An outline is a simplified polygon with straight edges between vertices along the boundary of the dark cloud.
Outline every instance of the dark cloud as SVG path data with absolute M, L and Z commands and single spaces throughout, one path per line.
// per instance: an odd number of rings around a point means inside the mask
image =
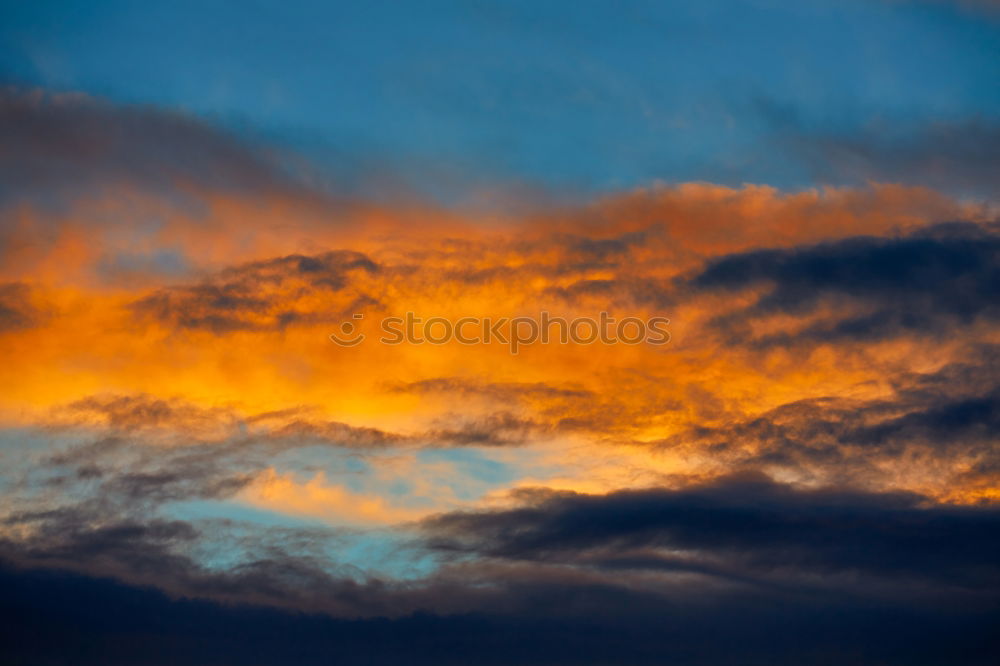
M 5 555 L 26 562 L 67 566 L 72 563 L 80 563 L 91 569 L 122 574 L 137 570 L 170 571 L 168 560 L 179 561 L 183 558 L 173 552 L 177 546 L 191 544 L 198 536 L 198 531 L 185 522 L 154 519 L 117 518 L 104 513 L 99 503 L 86 503 L 81 505 L 44 511 L 16 513 L 3 519 L 4 525 L 33 528 L 32 536 L 29 540 L 3 543 Z
M 303 410 L 249 416 L 243 422 L 265 429 L 218 442 L 189 441 L 186 446 L 136 446 L 132 438 L 180 422 L 198 428 L 203 416 L 179 402 L 140 396 L 82 400 L 73 409 L 106 416 L 112 435 L 62 451 L 31 470 L 61 484 L 62 507 L 12 508 L 1 518 L 0 559 L 5 592 L 0 603 L 10 637 L 0 654 L 60 662 L 71 652 L 77 663 L 146 663 L 176 660 L 199 663 L 327 663 L 331 648 L 346 663 L 490 663 L 726 663 L 987 663 L 995 643 L 989 630 L 1000 615 L 1000 516 L 995 507 L 944 507 L 915 494 L 866 492 L 842 488 L 802 489 L 750 475 L 675 489 L 656 488 L 589 495 L 548 491 L 521 492 L 515 509 L 444 514 L 426 521 L 406 548 L 440 558 L 441 568 L 421 579 L 402 582 L 357 575 L 338 563 L 339 534 L 332 529 L 247 526 L 231 520 L 185 521 L 163 517 L 164 504 L 189 498 L 227 498 L 270 461 L 281 447 L 303 445 L 336 430 L 343 439 L 379 440 L 381 433 L 311 425 Z M 985 386 L 986 364 L 976 374 L 968 366 L 944 368 L 938 375 L 912 378 L 899 392 L 916 405 L 934 403 L 944 387 L 964 375 L 969 395 Z M 413 389 L 504 392 L 512 388 L 442 379 Z M 946 410 L 899 427 L 940 430 L 953 420 Z M 563 398 L 560 388 L 528 384 L 541 397 Z M 952 388 L 952 403 L 962 403 L 962 393 Z M 898 408 L 882 409 L 898 421 Z M 229 422 L 225 411 L 212 418 Z
M 152 446 L 146 452 L 129 439 L 110 437 L 67 449 L 53 455 L 32 470 L 30 478 L 37 486 L 59 490 L 66 497 L 84 498 L 77 501 L 101 509 L 100 521 L 109 516 L 115 518 L 140 512 L 156 512 L 165 503 L 197 499 L 220 499 L 230 497 L 252 482 L 266 466 L 263 447 L 253 442 L 247 444 L 245 454 L 240 457 L 235 445 L 219 444 L 214 445 L 194 444 L 175 449 Z
M 16 331 L 34 327 L 44 318 L 45 314 L 33 301 L 31 287 L 26 284 L 18 282 L 0 284 L 0 333 L 11 331 Z
M 357 448 L 382 447 L 394 445 L 404 445 L 411 441 L 410 437 L 375 428 L 351 426 L 340 422 L 310 420 L 306 418 L 295 418 L 281 425 L 276 424 L 270 435 L 272 439 L 291 443 L 295 442 L 308 443 L 324 442 L 336 446 Z
M 513 401 L 528 398 L 584 398 L 593 396 L 591 392 L 580 388 L 551 386 L 542 382 L 489 382 L 457 377 L 440 377 L 421 380 L 391 387 L 394 391 L 424 394 L 457 394 L 465 396 L 481 396 L 497 400 Z
M 289 325 L 322 321 L 338 322 L 363 308 L 378 305 L 376 300 L 362 292 L 351 289 L 352 277 L 357 273 L 375 273 L 380 269 L 373 261 L 361 253 L 349 251 L 334 251 L 314 256 L 294 255 L 250 263 L 224 270 L 197 285 L 172 287 L 159 290 L 132 304 L 133 311 L 140 317 L 151 317 L 175 328 L 205 330 L 220 334 L 233 331 L 250 330 L 262 331 L 283 329 Z M 323 303 L 318 307 L 313 300 L 306 306 L 297 302 L 305 297 L 329 296 L 335 293 L 346 298 Z
M 995 477 L 991 471 L 1000 461 L 1000 453 L 995 445 L 995 434 L 999 426 L 1000 388 L 997 383 L 1000 361 L 997 347 L 986 345 L 967 350 L 966 356 L 931 373 L 892 376 L 893 392 L 870 400 L 834 396 L 793 401 L 758 414 L 729 413 L 717 417 L 713 423 L 697 423 L 654 445 L 680 451 L 707 451 L 721 468 L 781 470 L 781 473 L 831 483 L 870 483 L 878 487 L 891 482 L 900 465 L 915 463 L 935 470 L 936 480 L 926 488 L 940 494 L 989 487 Z
M 657 225 L 646 229 L 624 233 L 610 237 L 591 237 L 582 235 L 556 234 L 546 241 L 551 245 L 560 249 L 560 261 L 554 268 L 554 274 L 568 274 L 627 266 L 634 258 L 634 251 L 648 245 L 653 239 L 662 237 L 663 229 Z M 520 251 L 530 251 L 531 248 L 522 246 Z
M 1000 156 L 1000 117 L 983 115 L 945 120 L 917 122 L 908 119 L 874 118 L 865 124 L 851 123 L 842 127 L 810 124 L 799 109 L 770 101 L 758 101 L 757 110 L 770 130 L 774 144 L 807 171 L 812 182 L 854 186 L 876 181 L 923 186 L 958 195 L 994 199 L 999 194 Z M 973 0 L 954 3 L 966 9 L 981 10 L 983 14 L 997 16 L 996 10 L 1000 5 L 990 0 Z M 922 0 L 930 4 L 941 0 Z
M 656 488 L 590 495 L 539 490 L 520 493 L 520 506 L 510 510 L 443 514 L 423 523 L 423 537 L 411 543 L 415 553 L 429 549 L 450 564 L 420 583 L 360 583 L 337 572 L 336 551 L 320 545 L 334 537 L 329 530 L 300 534 L 257 526 L 239 536 L 226 537 L 232 521 L 185 522 L 161 517 L 167 503 L 192 499 L 230 497 L 251 482 L 284 447 L 313 444 L 312 435 L 286 438 L 248 434 L 227 441 L 168 446 L 136 446 L 129 440 L 135 429 L 69 448 L 30 468 L 31 486 L 43 492 L 54 486 L 69 503 L 53 509 L 22 496 L 5 514 L 0 556 L 21 566 L 63 567 L 159 587 L 178 594 L 344 614 L 403 614 L 419 608 L 472 611 L 486 607 L 521 612 L 537 604 L 538 595 L 574 595 L 586 613 L 606 594 L 627 594 L 638 585 L 655 598 L 753 590 L 761 594 L 859 595 L 882 600 L 945 598 L 1000 604 L 1000 540 L 1000 516 L 995 507 L 945 506 L 915 494 L 870 492 L 830 487 L 811 490 L 783 485 L 759 475 L 732 477 L 676 489 Z M 498 436 L 493 430 L 485 434 L 472 427 L 429 437 L 437 444 L 488 444 Z M 935 437 L 941 437 L 941 410 L 930 417 L 888 420 L 922 432 L 931 421 Z M 205 569 L 205 548 L 214 543 L 227 561 L 240 560 L 223 571 Z M 837 437 L 858 427 L 854 420 L 832 429 Z M 896 415 L 898 408 L 881 407 L 883 413 Z M 964 438 L 969 426 L 956 426 Z
M 862 443 L 879 443 L 893 440 L 908 442 L 931 442 L 939 446 L 945 447 L 957 441 L 969 440 L 990 441 L 1000 429 L 1000 389 L 990 394 L 951 401 L 912 411 L 896 418 L 890 419 L 876 425 L 859 428 L 845 435 L 844 440 Z
M 0 568 L 0 641 L 5 658 L 13 663 L 130 665 L 141 664 L 348 664 L 680 664 L 812 664 L 830 666 L 843 664 L 990 665 L 999 647 L 993 631 L 998 614 L 959 608 L 915 608 L 843 603 L 824 606 L 808 598 L 775 598 L 756 604 L 745 598 L 728 599 L 726 604 L 706 604 L 693 600 L 651 607 L 639 592 L 620 599 L 605 594 L 603 600 L 612 611 L 583 617 L 562 613 L 515 616 L 492 613 L 449 615 L 420 613 L 397 619 L 346 620 L 248 606 L 169 598 L 154 590 L 62 572 L 18 570 L 7 566 Z
M 346 456 L 363 457 L 369 450 L 382 450 L 389 445 L 419 445 L 430 437 L 413 438 L 370 428 L 308 418 L 307 409 L 245 417 L 226 408 L 200 409 L 183 402 L 138 395 L 91 397 L 68 406 L 49 427 L 59 434 L 87 433 L 91 437 L 83 442 L 63 446 L 35 462 L 23 482 L 59 490 L 66 497 L 99 499 L 101 508 L 114 516 L 129 515 L 135 511 L 156 512 L 164 503 L 196 499 L 225 499 L 244 489 L 273 464 L 274 456 L 295 449 L 321 445 Z M 13 468 L 7 479 L 16 481 Z
M 51 459 L 55 464 L 93 463 L 96 457 L 126 447 L 129 436 L 183 446 L 159 452 L 156 460 L 163 461 L 198 458 L 198 465 L 204 465 L 209 457 L 228 460 L 237 453 L 247 460 L 257 460 L 256 454 L 272 454 L 292 448 L 319 445 L 360 451 L 395 446 L 444 446 L 521 444 L 531 435 L 546 430 L 546 425 L 503 411 L 478 416 L 459 416 L 439 419 L 435 425 L 425 430 L 406 434 L 315 418 L 310 409 L 303 407 L 266 413 L 245 415 L 229 407 L 202 408 L 178 399 L 138 394 L 90 396 L 53 411 L 49 426 L 68 429 L 97 425 L 108 435 L 91 443 L 62 452 Z M 486 384 L 443 378 L 396 386 L 397 391 L 423 393 L 439 392 L 484 396 L 494 400 L 513 401 L 519 397 L 574 398 L 590 396 L 588 392 L 548 387 L 543 384 Z
M 463 417 L 457 425 L 431 429 L 419 436 L 433 446 L 512 446 L 530 443 L 533 437 L 546 431 L 546 427 L 529 419 L 525 419 L 508 412 L 485 415 L 479 418 Z
M 102 492 L 136 502 L 153 502 L 157 503 L 202 498 L 218 498 L 230 496 L 251 482 L 253 477 L 249 474 L 231 473 L 224 475 L 203 472 L 199 474 L 190 468 L 169 472 L 141 472 L 127 473 L 116 476 L 102 486 Z M 93 468 L 83 467 L 81 472 Z
M 531 436 L 537 437 L 560 432 L 582 432 L 606 435 L 641 425 L 666 412 L 680 410 L 683 406 L 679 401 L 665 400 L 653 389 L 665 380 L 659 377 L 633 377 L 619 378 L 633 389 L 628 395 L 602 394 L 574 385 L 552 385 L 541 382 L 490 382 L 458 377 L 440 377 L 389 386 L 392 391 L 446 397 L 463 403 L 466 414 L 476 412 L 482 400 L 497 410 L 475 419 L 470 417 L 460 418 L 458 424 L 430 430 L 426 435 L 430 441 L 492 445 L 528 443 Z M 511 411 L 514 405 L 522 408 L 518 414 Z
M 67 406 L 64 411 L 69 415 L 78 416 L 97 416 L 110 427 L 122 430 L 166 426 L 183 430 L 216 424 L 229 415 L 222 409 L 204 409 L 178 400 L 158 398 L 147 395 L 120 395 L 90 396 L 74 402 Z
M 333 530 L 317 528 L 277 528 L 247 530 L 250 526 L 229 520 L 206 520 L 191 522 L 164 519 L 135 507 L 112 508 L 102 498 L 52 510 L 16 513 L 3 519 L 2 525 L 28 536 L 0 539 L 0 560 L 27 568 L 66 569 L 97 576 L 106 576 L 141 585 L 152 585 L 173 595 L 351 615 L 388 613 L 385 596 L 373 585 L 371 599 L 358 594 L 361 588 L 352 578 L 336 575 L 336 563 L 316 555 L 336 544 L 338 535 Z M 196 562 L 195 551 L 203 554 L 214 547 L 230 565 L 221 571 Z
M 344 423 L 313 418 L 310 408 L 298 407 L 272 412 L 244 414 L 229 406 L 201 407 L 177 398 L 162 398 L 146 394 L 103 394 L 83 398 L 53 412 L 49 425 L 68 428 L 96 424 L 107 429 L 112 436 L 133 433 L 149 435 L 151 431 L 158 431 L 178 437 L 188 445 L 211 443 L 213 450 L 225 450 L 224 441 L 235 439 L 245 445 L 248 440 L 270 441 L 277 449 L 303 441 L 313 443 L 321 441 L 334 446 L 347 447 L 377 446 L 405 442 L 402 436 L 375 428 L 350 426 Z
M 954 123 L 939 122 L 919 129 L 900 132 L 891 127 L 875 127 L 850 133 L 802 134 L 791 140 L 793 150 L 808 164 L 817 180 L 828 182 L 861 183 L 868 181 L 901 182 L 922 185 L 960 194 L 994 197 L 1000 194 L 997 183 L 1000 170 L 1000 122 L 980 118 Z
M 693 573 L 761 584 L 808 589 L 828 585 L 893 586 L 907 595 L 921 588 L 962 589 L 973 595 L 982 593 L 994 603 L 1000 600 L 1000 511 L 995 508 L 925 506 L 925 499 L 917 495 L 829 489 L 796 489 L 759 476 L 726 478 L 683 489 L 622 490 L 605 495 L 541 492 L 522 507 L 508 510 L 445 514 L 425 523 L 435 546 L 441 550 L 509 560 L 616 569 L 646 569 Z
M 666 279 L 644 276 L 621 276 L 610 279 L 592 279 L 588 278 L 575 281 L 566 286 L 548 288 L 545 293 L 571 304 L 600 303 L 605 307 L 624 308 L 634 307 L 651 308 L 663 310 L 672 307 L 677 301 L 672 284 Z
M 425 523 L 433 546 L 447 553 L 473 553 L 479 558 L 404 585 L 339 576 L 312 555 L 328 536 L 285 529 L 270 535 L 255 531 L 254 559 L 225 570 L 203 569 L 184 553 L 201 529 L 181 521 L 133 520 L 94 522 L 95 514 L 79 508 L 17 517 L 21 523 L 42 523 L 27 544 L 0 540 L 0 655 L 29 663 L 131 664 L 182 663 L 229 664 L 339 663 L 714 664 L 989 664 L 999 646 L 993 630 L 1000 617 L 998 511 L 926 505 L 918 496 L 831 489 L 804 491 L 759 478 L 731 479 L 678 490 L 652 489 L 595 496 L 547 492 L 524 494 L 519 509 L 444 515 Z M 145 587 L 151 582 L 171 595 Z
M 938 225 L 896 238 L 859 237 L 814 246 L 777 250 L 762 250 L 731 255 L 712 261 L 686 284 L 696 292 L 734 292 L 759 288 L 765 291 L 751 306 L 716 317 L 712 324 L 735 341 L 740 340 L 763 345 L 789 344 L 796 341 L 879 340 L 904 334 L 934 336 L 981 319 L 995 320 L 1000 317 L 1000 238 L 996 224 L 951 223 Z M 751 322 L 779 314 L 795 315 L 803 322 L 796 331 L 757 336 L 752 333 Z M 813 322 L 807 319 L 825 305 L 835 313 Z
M 290 168 L 291 162 L 228 133 L 184 114 L 145 106 L 118 106 L 83 95 L 0 89 L 0 169 L 0 205 L 26 200 L 38 203 L 55 203 L 80 196 L 91 196 L 104 190 L 132 186 L 161 194 L 180 195 L 184 188 L 264 193 L 291 192 L 316 198 L 299 185 Z

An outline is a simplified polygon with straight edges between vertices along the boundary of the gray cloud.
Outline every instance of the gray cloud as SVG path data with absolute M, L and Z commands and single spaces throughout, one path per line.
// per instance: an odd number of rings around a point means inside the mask
M 991 535 L 1000 533 L 1000 513 L 994 508 L 926 507 L 921 496 L 898 493 L 871 493 L 838 489 L 805 490 L 779 484 L 761 476 L 725 478 L 681 489 L 622 490 L 605 495 L 547 492 L 525 496 L 526 504 L 516 509 L 446 514 L 426 522 L 434 546 L 447 552 L 470 553 L 483 557 L 604 569 L 686 572 L 757 584 L 811 588 L 815 585 L 899 586 L 898 592 L 910 592 L 923 586 L 954 586 L 995 599 L 1000 590 L 1000 542 Z
M 7 88 L 0 91 L 0 144 L 6 148 L 0 154 L 0 205 L 23 201 L 46 205 L 57 204 L 122 186 L 130 186 L 161 194 L 184 198 L 184 188 L 202 188 L 220 191 L 266 193 L 294 193 L 307 199 L 319 200 L 319 196 L 301 185 L 288 160 L 257 145 L 184 114 L 146 106 L 118 106 L 84 95 L 56 94 Z
M 249 263 L 226 269 L 193 286 L 178 286 L 161 289 L 133 303 L 131 309 L 139 317 L 150 317 L 176 328 L 206 330 L 219 334 L 241 330 L 280 330 L 295 323 L 338 322 L 363 308 L 379 304 L 376 299 L 353 287 L 351 278 L 358 273 L 375 274 L 380 268 L 364 254 L 348 251 L 333 251 L 314 256 L 294 255 Z M 296 300 L 311 292 L 348 294 L 348 300 L 323 311 L 297 309 Z
M 37 325 L 45 318 L 45 314 L 32 300 L 32 290 L 29 285 L 19 282 L 0 283 L 0 333 L 31 328 Z
M 733 292 L 762 287 L 766 291 L 750 306 L 717 316 L 711 324 L 735 343 L 746 342 L 766 346 L 845 340 L 875 341 L 904 335 L 937 336 L 983 319 L 995 321 L 1000 315 L 1000 234 L 995 224 L 952 223 L 933 226 L 898 238 L 859 237 L 807 247 L 777 250 L 758 250 L 714 259 L 687 281 L 685 286 L 694 292 Z M 799 330 L 756 336 L 750 331 L 752 322 L 777 314 L 793 315 L 806 322 Z M 834 309 L 834 315 L 811 322 L 807 319 L 825 305 Z

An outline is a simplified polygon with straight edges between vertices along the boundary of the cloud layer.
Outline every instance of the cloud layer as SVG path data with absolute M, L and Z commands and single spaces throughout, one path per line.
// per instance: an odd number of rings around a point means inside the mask
M 998 483 L 1000 234 L 991 208 L 920 187 L 892 184 L 785 192 L 764 186 L 658 185 L 569 204 L 524 206 L 517 215 L 459 212 L 428 203 L 396 206 L 332 198 L 286 171 L 274 155 L 183 115 L 31 93 L 4 96 L 0 129 L 29 160 L 0 163 L 10 185 L 1 192 L 0 405 L 0 574 L 11 593 L 1 605 L 13 656 L 58 661 L 73 651 L 82 663 L 171 662 L 207 652 L 287 664 L 287 631 L 306 662 L 338 648 L 388 664 L 415 653 L 429 663 L 461 663 L 470 653 L 512 663 L 723 663 L 726 642 L 740 644 L 741 663 L 987 663 L 996 645 L 988 632 L 1000 612 Z M 411 312 L 425 318 L 537 316 L 543 311 L 562 316 L 668 317 L 669 345 L 526 344 L 517 356 L 499 344 L 380 345 L 378 321 Z M 346 320 L 368 337 L 356 347 L 337 347 L 328 337 Z M 88 618 L 88 602 L 107 610 Z

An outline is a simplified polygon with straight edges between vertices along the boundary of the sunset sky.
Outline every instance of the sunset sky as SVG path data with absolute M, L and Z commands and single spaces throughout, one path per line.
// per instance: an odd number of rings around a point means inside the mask
M 693 2 L 2 2 L 0 24 L 0 664 L 991 664 L 1000 650 L 1000 68 L 1000 4 L 991 0 L 744 0 Z M 528 341 L 515 352 L 501 341 L 383 344 L 381 322 L 408 314 L 426 318 L 666 318 L 666 343 Z

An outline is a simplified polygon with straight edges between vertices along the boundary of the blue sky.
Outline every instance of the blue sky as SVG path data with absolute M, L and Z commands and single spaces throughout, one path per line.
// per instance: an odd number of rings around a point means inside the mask
M 8 8 L 0 33 L 0 75 L 17 84 L 86 92 L 116 101 L 180 109 L 306 155 L 343 188 L 390 186 L 448 198 L 484 189 L 527 185 L 553 192 L 588 193 L 627 188 L 656 181 L 766 182 L 787 189 L 867 178 L 842 168 L 820 174 L 789 145 L 788 132 L 809 137 L 897 133 L 903 142 L 915 141 L 933 124 L 996 123 L 1000 111 L 1000 37 L 998 13 L 973 3 L 848 1 L 756 2 L 558 2 L 298 3 L 292 11 L 279 2 L 210 2 L 134 3 L 32 2 Z

